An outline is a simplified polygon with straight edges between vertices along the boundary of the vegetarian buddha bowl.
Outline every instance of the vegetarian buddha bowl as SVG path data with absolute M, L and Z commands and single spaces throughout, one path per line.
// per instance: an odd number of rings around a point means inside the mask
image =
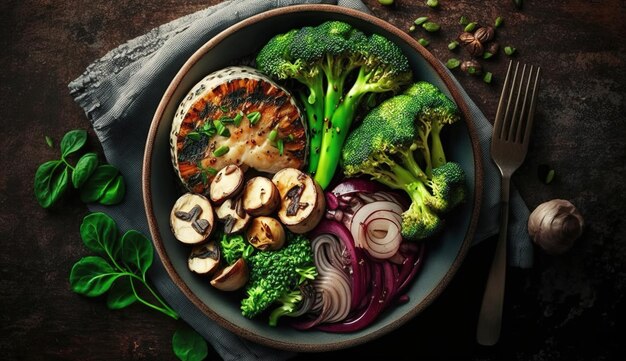
M 301 5 L 269 11 L 240 22 L 214 37 L 190 57 L 170 84 L 155 113 L 147 141 L 143 174 L 144 202 L 150 230 L 158 254 L 174 284 L 212 321 L 248 339 L 276 348 L 297 351 L 327 351 L 355 346 L 386 334 L 404 324 L 433 302 L 448 284 L 461 263 L 472 240 L 478 217 L 482 185 L 482 170 L 477 139 L 470 114 L 457 86 L 441 63 L 406 33 L 379 19 L 357 11 L 329 5 Z

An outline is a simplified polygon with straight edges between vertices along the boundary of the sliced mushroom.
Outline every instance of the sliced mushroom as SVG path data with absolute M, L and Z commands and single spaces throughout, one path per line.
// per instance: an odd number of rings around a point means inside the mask
M 236 165 L 232 164 L 221 169 L 216 175 L 211 182 L 209 193 L 210 198 L 215 204 L 220 204 L 227 199 L 235 196 L 243 189 L 244 181 L 244 173 L 242 169 Z
M 246 212 L 253 216 L 264 216 L 269 215 L 276 210 L 280 202 L 280 195 L 274 183 L 269 179 L 264 177 L 258 176 L 247 181 L 243 191 L 243 205 Z
M 218 219 L 224 223 L 224 233 L 230 234 L 243 231 L 249 223 L 251 219 L 250 215 L 246 213 L 243 207 L 243 202 L 241 196 L 240 197 L 228 199 L 217 208 L 216 212 Z
M 211 241 L 207 243 L 195 246 L 192 250 L 188 260 L 188 266 L 190 270 L 198 274 L 209 275 L 215 272 L 219 268 L 220 260 L 220 250 L 215 241 Z
M 214 223 L 213 207 L 207 198 L 199 194 L 185 193 L 175 202 L 170 215 L 170 224 L 173 234 L 180 242 L 188 244 L 196 244 L 201 243 L 208 239 L 212 231 Z
M 325 198 L 321 187 L 309 175 L 295 168 L 286 168 L 276 173 L 272 180 L 276 186 L 280 194 L 281 200 L 278 216 L 282 223 L 291 231 L 295 233 L 305 233 L 311 230 L 318 224 L 322 217 L 325 209 Z
M 272 217 L 261 216 L 253 219 L 246 232 L 246 237 L 249 243 L 256 248 L 263 251 L 280 249 L 285 244 L 285 232 L 280 222 Z
M 242 257 L 235 262 L 219 271 L 212 279 L 210 283 L 216 288 L 223 291 L 233 291 L 242 288 L 247 282 L 249 278 L 249 273 L 248 266 Z

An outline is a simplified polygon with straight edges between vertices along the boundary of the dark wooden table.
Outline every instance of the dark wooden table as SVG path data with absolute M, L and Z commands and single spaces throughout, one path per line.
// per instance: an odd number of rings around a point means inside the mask
M 451 53 L 445 45 L 461 31 L 457 21 L 463 15 L 487 24 L 500 15 L 506 23 L 497 33 L 500 44 L 516 46 L 518 60 L 540 65 L 544 72 L 534 132 L 527 160 L 514 179 L 530 209 L 551 198 L 569 199 L 581 209 L 587 225 L 584 235 L 567 254 L 551 257 L 536 249 L 535 267 L 530 270 L 511 269 L 508 275 L 503 335 L 496 347 L 480 347 L 475 342 L 475 325 L 484 283 L 495 242 L 494 238 L 473 248 L 450 286 L 433 305 L 407 325 L 373 343 L 323 356 L 329 358 L 360 358 L 448 360 L 612 360 L 623 357 L 626 281 L 626 228 L 623 220 L 626 188 L 626 88 L 626 2 L 622 0 L 526 0 L 523 10 L 516 10 L 511 0 L 488 1 L 442 0 L 440 10 L 429 10 L 421 0 L 397 0 L 394 7 L 384 7 L 374 0 L 367 1 L 374 14 L 406 30 L 416 17 L 428 14 L 443 26 L 437 35 L 428 35 L 430 51 L 443 62 L 451 57 L 468 58 L 464 52 Z M 178 322 L 138 305 L 119 311 L 108 311 L 103 300 L 80 297 L 69 290 L 68 275 L 73 262 L 86 254 L 77 230 L 88 209 L 75 199 L 50 212 L 40 208 L 33 195 L 33 178 L 37 165 L 56 156 L 57 149 L 50 149 L 44 140 L 46 134 L 57 143 L 67 130 L 90 127 L 85 115 L 69 96 L 67 84 L 83 72 L 87 65 L 120 44 L 163 23 L 218 2 L 197 0 L 175 1 L 61 1 L 25 0 L 0 3 L 0 119 L 2 127 L 0 170 L 0 358 L 7 360 L 63 359 L 68 360 L 134 360 L 173 359 L 170 340 Z M 492 85 L 455 70 L 459 80 L 489 119 L 493 119 L 508 57 L 501 55 L 482 64 L 495 75 Z M 547 186 L 537 178 L 537 168 L 544 163 L 556 170 L 555 181 Z M 321 355 L 309 354 L 297 357 L 302 360 L 318 359 Z M 92 132 L 90 148 L 100 150 Z M 414 32 L 416 39 L 426 35 L 422 30 Z

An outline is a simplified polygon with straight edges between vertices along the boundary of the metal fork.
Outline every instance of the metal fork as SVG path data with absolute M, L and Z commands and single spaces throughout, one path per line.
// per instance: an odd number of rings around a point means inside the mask
M 477 326 L 477 340 L 479 344 L 490 346 L 496 344 L 500 336 L 506 274 L 507 242 L 507 236 L 509 212 L 509 193 L 511 176 L 521 165 L 526 157 L 536 104 L 540 75 L 540 68 L 526 65 L 514 64 L 510 61 L 496 113 L 491 144 L 491 156 L 501 173 L 501 188 L 500 221 L 499 236 L 484 293 Z

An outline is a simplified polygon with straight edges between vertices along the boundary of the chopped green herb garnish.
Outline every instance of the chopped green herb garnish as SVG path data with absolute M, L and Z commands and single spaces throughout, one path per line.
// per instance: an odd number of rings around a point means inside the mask
M 229 111 L 229 108 L 226 106 L 222 105 L 221 107 L 220 105 L 220 110 L 225 113 Z
M 515 53 L 516 49 L 516 48 L 510 46 L 506 46 L 504 49 L 505 54 L 509 56 L 513 55 Z
M 246 116 L 248 119 L 251 125 L 255 125 L 261 118 L 261 114 L 259 111 L 255 111 L 248 114 Z
M 221 135 L 219 136 L 230 137 L 230 133 L 229 131 L 221 121 L 215 121 L 215 125 L 217 130 L 217 134 Z
M 422 46 L 427 47 L 429 45 L 429 41 L 423 38 L 420 38 L 418 41 Z
M 278 139 L 277 143 L 277 147 L 279 151 L 279 153 L 282 157 L 284 150 L 284 143 L 283 139 Z
M 439 5 L 438 0 L 427 0 L 426 3 L 426 5 L 432 8 L 436 8 Z
M 198 132 L 194 131 L 187 133 L 187 138 L 191 139 L 193 141 L 199 141 L 201 138 L 201 134 Z
M 51 149 L 52 147 L 53 149 L 54 145 L 52 138 L 46 135 L 45 138 L 46 143 Z
M 457 41 L 453 41 L 448 44 L 448 48 L 449 50 L 453 50 L 457 48 L 459 44 Z
M 483 54 L 483 59 L 488 59 L 492 57 L 493 57 L 494 54 L 490 52 L 486 51 Z
M 201 176 L 203 184 L 207 185 L 208 181 L 208 176 L 215 176 L 218 172 L 216 169 L 209 166 L 207 167 L 203 167 L 202 162 L 203 161 L 197 161 L 196 165 L 201 171 Z
M 219 121 L 224 124 L 229 123 L 234 123 L 234 119 L 232 118 L 223 116 L 219 118 Z
M 233 119 L 233 121 L 234 125 L 238 127 L 240 125 L 242 118 L 243 120 L 243 115 L 240 111 Z
M 212 154 L 216 157 L 220 157 L 220 156 L 224 155 L 229 152 L 229 147 L 225 145 L 223 145 L 221 146 L 215 150 L 214 150 Z
M 469 19 L 465 16 L 461 16 L 460 21 L 459 19 L 459 24 L 464 26 L 468 24 L 469 24 Z
M 209 174 L 215 176 L 218 172 L 215 168 L 209 167 L 204 168 L 202 169 L 207 172 Z
M 211 132 L 214 128 L 214 123 L 209 121 L 208 121 L 204 123 L 199 129 L 202 132 Z
M 269 140 L 273 142 L 275 141 L 278 134 L 278 131 L 275 129 L 274 129 L 269 133 L 268 138 Z

